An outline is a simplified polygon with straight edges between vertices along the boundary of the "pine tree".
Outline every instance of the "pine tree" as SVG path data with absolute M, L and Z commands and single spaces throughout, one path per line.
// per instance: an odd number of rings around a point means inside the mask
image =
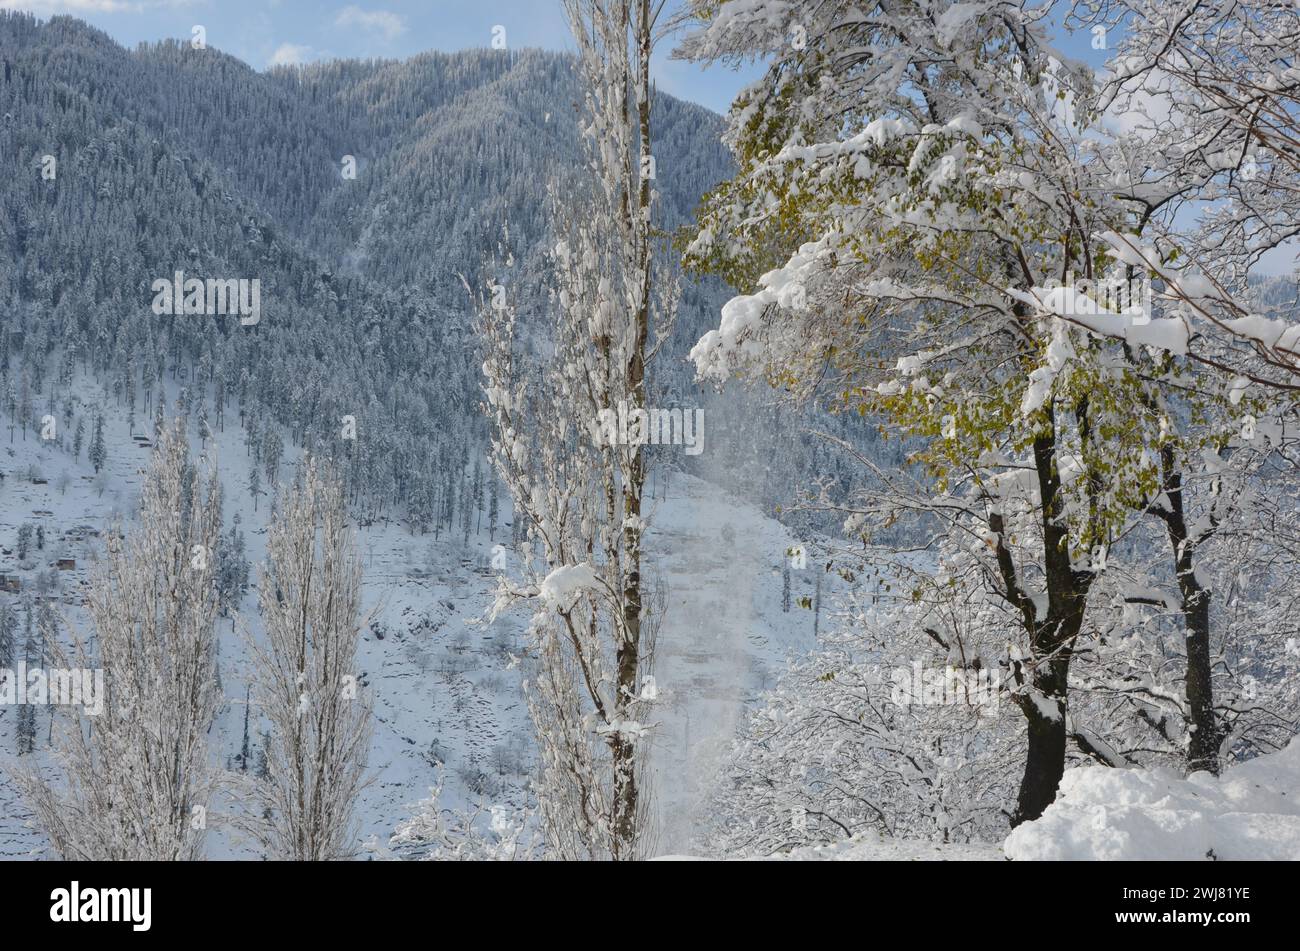
M 272 488 L 276 485 L 284 448 L 283 439 L 277 430 L 269 427 L 263 446 L 263 457 L 265 465 L 265 473 L 268 486 Z
M 0 604 L 0 669 L 13 668 L 16 648 L 17 618 L 10 603 L 6 601 Z
M 240 772 L 247 773 L 249 769 L 250 751 L 250 725 L 251 703 L 251 684 L 246 687 L 245 713 L 243 727 L 243 737 L 239 756 Z
M 484 494 L 483 475 L 481 461 L 475 458 L 472 494 L 473 507 L 476 515 L 475 534 L 481 533 L 482 512 L 484 500 Z
M 814 618 L 813 633 L 814 641 L 819 637 L 822 583 L 822 574 L 819 570 L 816 574 L 815 589 L 813 604 Z
M 36 728 L 36 714 L 35 707 L 29 703 L 19 705 L 16 726 L 16 740 L 17 754 L 21 756 L 34 751 Z
M 231 528 L 218 553 L 217 587 L 223 615 L 229 614 L 233 608 L 237 607 L 247 587 L 249 574 L 249 566 L 246 556 L 246 540 L 240 525 L 241 519 L 237 513 L 233 518 Z
M 31 702 L 19 705 L 16 728 L 16 738 L 17 752 L 19 756 L 34 752 L 36 729 L 36 708 Z M 42 645 L 38 644 L 38 634 L 33 623 L 34 619 L 32 602 L 28 599 L 25 603 L 24 643 L 24 662 L 30 668 L 41 664 Z
M 103 415 L 98 415 L 96 420 L 88 457 L 97 474 L 101 471 L 106 461 L 106 451 L 104 435 L 104 422 Z
M 462 480 L 460 487 L 461 524 L 464 543 L 468 543 L 473 519 L 473 505 L 471 496 L 472 490 L 470 481 L 467 477 Z
M 31 419 L 33 410 L 32 405 L 32 391 L 31 382 L 26 371 L 21 375 L 18 402 L 18 413 L 22 426 L 24 442 L 26 439 L 27 429 Z
M 57 649 L 58 619 L 49 596 L 41 598 L 38 603 L 37 622 L 37 634 L 38 638 L 37 651 L 38 662 L 42 669 L 49 666 L 48 660 Z M 49 717 L 47 743 L 52 740 L 54 707 L 53 698 L 49 698 L 47 708 Z M 36 720 L 35 713 L 32 715 L 32 741 L 34 746 Z
M 78 419 L 73 442 L 74 459 L 79 460 L 85 437 L 85 424 L 84 419 Z
M 269 731 L 261 730 L 259 734 L 259 744 L 254 759 L 254 775 L 260 782 L 266 782 L 270 777 L 270 765 L 267 753 L 271 743 Z M 269 818 L 269 809 L 263 808 L 263 819 Z

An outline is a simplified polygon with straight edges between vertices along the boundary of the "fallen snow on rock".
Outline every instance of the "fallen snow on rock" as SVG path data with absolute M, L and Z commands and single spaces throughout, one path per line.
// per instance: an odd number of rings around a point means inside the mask
M 1300 860 L 1300 738 L 1283 750 L 1231 768 L 1219 779 L 1201 771 L 1185 779 L 1173 771 L 1083 767 L 1066 771 L 1056 800 L 1039 820 L 1019 826 L 1005 841 L 1006 856 L 1018 860 Z

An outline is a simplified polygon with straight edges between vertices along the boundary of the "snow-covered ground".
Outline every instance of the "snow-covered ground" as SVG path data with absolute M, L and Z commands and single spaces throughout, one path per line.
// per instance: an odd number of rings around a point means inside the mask
M 947 861 L 1005 861 L 1006 857 L 1001 847 L 995 844 L 964 844 L 954 845 L 885 838 L 874 832 L 870 832 L 832 844 L 806 847 L 767 857 L 750 859 L 752 861 Z M 670 854 L 659 857 L 658 861 L 699 861 L 697 857 L 686 854 Z

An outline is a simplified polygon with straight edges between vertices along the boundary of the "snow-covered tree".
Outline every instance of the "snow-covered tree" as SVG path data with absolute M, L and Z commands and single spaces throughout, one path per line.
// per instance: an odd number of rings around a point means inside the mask
M 656 203 L 649 72 L 660 10 L 648 0 L 566 0 L 565 6 L 577 44 L 584 99 L 582 126 L 592 184 L 588 195 L 554 195 L 560 239 L 550 260 L 555 353 L 544 373 L 529 381 L 517 361 L 514 311 L 501 275 L 483 298 L 479 320 L 488 353 L 484 366 L 489 413 L 494 424 L 494 459 L 532 542 L 542 549 L 542 567 L 528 563 L 525 588 L 505 586 L 498 607 L 524 596 L 539 602 L 532 629 L 539 667 L 529 682 L 529 701 L 542 752 L 539 809 L 549 848 L 565 858 L 639 859 L 647 846 L 647 792 L 640 777 L 649 725 L 643 722 L 642 678 L 649 673 L 652 622 L 646 617 L 643 498 L 648 464 L 643 445 L 604 438 L 598 422 L 606 412 L 644 412 L 647 405 L 647 374 L 676 303 L 676 283 L 656 258 Z
M 1300 141 L 1295 118 L 1300 105 L 1300 81 L 1293 66 L 1300 55 L 1300 31 L 1294 6 L 1269 0 L 1122 0 L 1116 3 L 1076 0 L 1071 25 L 1102 31 L 1113 39 L 1105 81 L 1098 94 L 1098 113 L 1117 120 L 1106 127 L 1123 159 L 1140 212 L 1136 227 L 1105 233 L 1101 238 L 1130 266 L 1151 271 L 1163 284 L 1161 296 L 1177 322 L 1172 332 L 1152 341 L 1241 381 L 1293 394 L 1300 385 L 1300 324 L 1293 312 L 1272 315 L 1252 291 L 1250 276 L 1265 253 L 1287 247 L 1300 233 Z M 1130 321 L 1111 321 L 1097 331 L 1131 337 L 1141 333 Z
M 390 847 L 404 853 L 410 851 L 429 861 L 524 861 L 542 857 L 530 825 L 534 814 L 530 809 L 515 809 L 501 805 L 486 807 L 481 804 L 471 810 L 454 810 L 442 805 L 442 779 L 431 789 L 429 797 L 416 805 L 412 816 L 399 824 L 389 843 Z
M 106 461 L 107 455 L 104 433 L 104 422 L 103 415 L 96 416 L 95 426 L 88 453 L 88 458 L 97 474 L 101 471 Z
M 218 560 L 217 583 L 223 614 L 229 614 L 232 608 L 237 608 L 248 585 L 249 573 L 249 566 L 246 554 L 246 540 L 240 524 L 240 518 L 237 513 L 233 518 L 230 531 L 225 537 L 217 554 Z
M 988 613 L 998 608 L 974 590 L 966 611 L 942 611 L 942 600 L 889 596 L 883 586 L 853 598 L 811 654 L 793 661 L 777 687 L 764 697 L 742 728 L 726 764 L 705 837 L 704 847 L 717 854 L 763 856 L 802 846 L 824 844 L 872 830 L 886 836 L 948 843 L 994 839 L 1005 835 L 1008 825 L 1006 802 L 1015 794 L 1021 743 L 1010 710 L 1010 692 L 1003 685 Z
M 0 604 L 0 668 L 12 668 L 16 649 L 18 621 L 11 604 L 6 600 Z
M 1133 413 L 1144 386 L 1096 342 L 1057 330 L 1021 298 L 1049 274 L 1101 274 L 1108 265 L 1092 255 L 1093 233 L 1122 213 L 1106 186 L 1080 175 L 1080 157 L 1088 148 L 1068 107 L 1070 89 L 1087 82 L 1065 68 L 1048 43 L 1042 9 L 1019 3 L 940 3 L 917 7 L 839 2 L 792 10 L 783 3 L 717 4 L 703 0 L 694 8 L 701 25 L 683 44 L 683 55 L 705 61 L 770 56 L 765 76 L 733 104 L 728 135 L 740 172 L 709 197 L 686 260 L 752 290 L 725 305 L 720 323 L 691 352 L 702 375 L 716 380 L 746 369 L 802 393 L 824 382 L 841 408 L 876 415 L 893 434 L 923 441 L 910 460 L 931 478 L 927 517 L 942 517 L 955 533 L 984 539 L 971 566 L 1002 600 L 1020 630 L 1010 662 L 1020 689 L 1012 697 L 1025 717 L 1029 747 L 1016 811 L 1019 821 L 1035 818 L 1051 802 L 1065 765 L 1070 665 L 1093 581 L 1088 555 L 1119 531 L 1155 484 L 1155 469 L 1142 450 L 1158 424 L 1157 413 Z M 898 509 L 871 527 L 898 521 Z
M 216 479 L 199 484 L 182 429 L 176 424 L 165 431 L 142 487 L 139 522 L 121 537 L 115 529 L 106 558 L 94 571 L 87 601 L 94 637 L 75 636 L 73 659 L 77 667 L 105 670 L 105 694 L 102 715 L 61 718 L 55 733 L 56 774 L 20 773 L 16 776 L 55 854 L 66 860 L 191 860 L 203 857 L 210 801 L 218 780 L 209 756 L 208 736 L 219 701 L 214 624 L 218 612 L 213 559 L 222 523 Z
M 361 627 L 361 569 L 340 486 L 328 469 L 308 457 L 301 463 L 295 480 L 280 496 L 268 538 L 268 560 L 260 575 L 260 611 L 266 634 L 265 646 L 253 643 L 258 669 L 252 700 L 270 727 L 266 753 L 268 778 L 257 787 L 266 820 L 253 827 L 270 854 L 278 859 L 305 861 L 341 860 L 353 856 L 359 848 L 356 807 L 365 779 L 372 715 L 356 666 L 356 651 Z

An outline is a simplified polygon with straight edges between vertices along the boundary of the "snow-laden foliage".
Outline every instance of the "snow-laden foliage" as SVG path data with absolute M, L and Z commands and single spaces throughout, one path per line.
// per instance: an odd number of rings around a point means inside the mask
M 1113 46 L 1097 101 L 1098 130 L 1111 140 L 1105 161 L 1135 205 L 1130 227 L 1101 236 L 1123 259 L 1162 278 L 1168 310 L 1186 329 L 1158 345 L 1185 348 L 1205 364 L 1270 388 L 1295 390 L 1300 322 L 1260 304 L 1250 286 L 1251 270 L 1269 250 L 1286 247 L 1300 232 L 1300 141 L 1294 120 L 1300 105 L 1300 19 L 1293 5 L 1265 0 L 1207 0 L 1191 4 L 1167 0 L 1124 0 L 1104 3 L 1076 0 L 1070 25 L 1105 32 Z M 1127 320 L 1111 333 L 1130 331 Z
M 1022 745 L 1007 695 L 1001 689 L 996 644 L 962 640 L 982 627 L 974 621 L 957 633 L 941 623 L 923 602 L 898 601 L 888 594 L 851 606 L 810 657 L 794 662 L 778 687 L 764 699 L 733 749 L 705 848 L 714 854 L 764 856 L 809 845 L 831 843 L 872 831 L 885 837 L 951 843 L 998 840 L 1008 827 L 1007 803 L 1014 794 Z M 967 604 L 971 619 L 982 613 L 974 602 Z M 931 625 L 948 629 L 946 640 Z
M 704 336 L 692 354 L 702 374 L 715 376 L 750 367 L 799 388 L 831 366 L 841 406 L 880 413 L 897 432 L 928 441 L 916 461 L 926 464 L 940 495 L 910 503 L 976 540 L 972 565 L 1011 607 L 1021 631 L 1014 674 L 1031 741 L 1017 815 L 1032 818 L 1048 803 L 1063 764 L 1069 667 L 1093 579 L 1087 555 L 1118 532 L 1154 481 L 1142 447 L 1156 429 L 1158 413 L 1133 413 L 1132 406 L 1152 402 L 1124 361 L 1068 330 L 1038 320 L 1014 292 L 1037 286 L 1042 274 L 1093 269 L 1091 233 L 1118 212 L 1105 189 L 1079 182 L 1077 157 L 1086 145 L 1042 85 L 1060 81 L 1059 62 L 1045 41 L 1040 11 L 1021 4 L 941 2 L 896 10 L 887 4 L 868 17 L 858 4 L 823 3 L 796 20 L 801 42 L 790 42 L 780 5 L 744 4 L 750 15 L 729 15 L 727 5 L 700 4 L 703 24 L 684 52 L 703 59 L 773 52 L 764 80 L 732 106 L 729 138 L 742 172 L 711 196 L 687 259 L 760 289 L 727 304 L 719 330 Z
M 1125 554 L 1150 555 L 1149 520 L 1163 527 L 1167 548 L 1159 573 L 1177 593 L 1157 603 L 1175 612 L 1186 646 L 1152 689 L 1156 697 L 1172 696 L 1180 723 L 1153 719 L 1158 747 L 1181 747 L 1190 767 L 1216 770 L 1232 749 L 1237 713 L 1215 699 L 1214 688 L 1244 665 L 1225 665 L 1220 613 L 1208 583 L 1217 535 L 1236 513 L 1238 498 L 1222 490 L 1287 442 L 1277 405 L 1244 394 L 1256 371 L 1243 365 L 1238 380 L 1199 373 L 1228 359 L 1221 344 L 1189 354 L 1192 322 L 1165 302 L 1210 294 L 1214 281 L 1170 273 L 1174 249 L 1162 240 L 1191 187 L 1202 199 L 1211 193 L 1174 166 L 1172 133 L 1155 152 L 1163 164 L 1148 166 L 1147 142 L 1109 125 L 1116 89 L 1052 49 L 1047 23 L 1052 5 L 947 2 L 795 5 L 776 0 L 699 1 L 681 55 L 703 61 L 766 58 L 765 75 L 735 101 L 726 134 L 740 173 L 710 194 L 685 255 L 689 264 L 727 276 L 741 291 L 691 353 L 701 376 L 759 375 L 808 396 L 832 387 L 838 408 L 873 416 L 886 431 L 922 442 L 903 471 L 885 472 L 851 446 L 840 447 L 875 475 L 869 494 L 821 504 L 844 515 L 846 530 L 870 541 L 901 520 L 915 521 L 938 581 L 936 596 L 954 607 L 1001 602 L 994 628 L 1016 631 L 996 660 L 1027 726 L 1028 747 L 1014 820 L 1033 819 L 1051 802 L 1068 757 L 1082 755 L 1121 765 L 1112 725 L 1093 696 L 1071 699 L 1072 682 L 1115 676 L 1110 610 L 1128 611 L 1128 595 L 1115 587 Z M 1096 290 L 1100 280 L 1139 285 L 1154 277 L 1158 292 L 1113 305 Z M 1285 733 L 1295 714 L 1284 706 L 1272 711 Z M 1255 323 L 1277 346 L 1278 325 Z
M 481 804 L 470 810 L 453 811 L 442 804 L 442 782 L 429 789 L 429 797 L 415 805 L 412 816 L 399 824 L 388 846 L 402 852 L 415 851 L 425 861 L 525 861 L 542 857 L 542 851 L 530 825 L 534 817 L 532 809 L 512 810 L 504 806 L 485 807 Z

